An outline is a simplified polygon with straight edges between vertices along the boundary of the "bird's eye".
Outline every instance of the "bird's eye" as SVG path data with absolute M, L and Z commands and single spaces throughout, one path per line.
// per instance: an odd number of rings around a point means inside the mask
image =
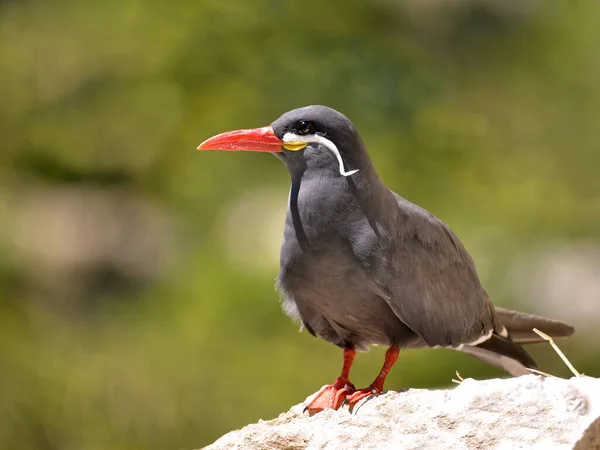
M 311 122 L 305 120 L 301 120 L 303 121 L 298 122 L 297 129 L 300 135 L 305 135 L 311 133 L 313 127 Z

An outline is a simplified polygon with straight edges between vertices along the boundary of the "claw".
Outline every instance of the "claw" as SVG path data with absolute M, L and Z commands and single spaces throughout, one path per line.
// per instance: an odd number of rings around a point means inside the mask
M 337 410 L 343 405 L 347 397 L 355 391 L 354 386 L 347 379 L 339 377 L 334 383 L 334 384 L 323 387 L 316 395 L 312 401 L 304 408 L 304 412 L 308 411 L 311 416 L 326 409 L 332 409 Z
M 348 404 L 351 412 L 352 412 L 357 404 L 364 399 L 373 397 L 382 393 L 382 390 L 377 388 L 378 387 L 370 386 L 367 388 L 356 390 L 350 395 L 345 398 L 345 404 Z

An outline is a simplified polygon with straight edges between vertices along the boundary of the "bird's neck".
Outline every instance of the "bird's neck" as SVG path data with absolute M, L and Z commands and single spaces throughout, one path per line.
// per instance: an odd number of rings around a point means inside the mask
M 393 210 L 389 203 L 394 201 L 392 195 L 377 175 L 370 161 L 368 165 L 361 164 L 359 171 L 352 175 L 345 177 L 331 170 L 307 170 L 301 173 L 292 173 L 292 183 L 290 191 L 288 219 L 293 227 L 297 239 L 302 247 L 309 246 L 311 241 L 325 237 L 352 232 L 353 227 L 365 219 L 372 225 L 385 226 L 389 212 Z
M 390 193 L 377 173 L 373 164 L 366 150 L 363 145 L 362 151 L 353 152 L 351 158 L 346 158 L 348 162 L 348 170 L 358 169 L 359 171 L 347 177 L 342 177 L 345 183 L 345 188 L 358 203 L 361 209 L 370 220 L 376 221 L 380 221 L 384 220 L 385 213 L 390 209 L 390 201 L 394 202 Z
M 386 212 L 390 212 L 390 204 L 393 200 L 390 192 L 376 173 L 374 168 L 370 162 L 368 168 L 363 165 L 363 169 L 345 179 L 347 185 L 347 189 L 356 200 L 360 208 L 370 221 L 384 222 L 386 217 Z

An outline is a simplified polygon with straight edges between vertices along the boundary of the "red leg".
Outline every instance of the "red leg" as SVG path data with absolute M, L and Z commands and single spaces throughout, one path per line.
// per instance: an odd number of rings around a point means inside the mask
M 325 386 L 319 391 L 311 402 L 304 408 L 312 415 L 325 409 L 338 409 L 344 402 L 347 396 L 355 391 L 354 385 L 349 381 L 349 373 L 355 357 L 356 352 L 353 347 L 344 347 L 344 362 L 341 374 L 332 385 Z
M 360 401 L 372 395 L 382 393 L 385 380 L 392 367 L 398 359 L 399 351 L 398 345 L 393 344 L 386 352 L 384 364 L 380 372 L 371 385 L 367 388 L 356 390 L 345 398 L 345 403 L 349 404 L 351 409 Z

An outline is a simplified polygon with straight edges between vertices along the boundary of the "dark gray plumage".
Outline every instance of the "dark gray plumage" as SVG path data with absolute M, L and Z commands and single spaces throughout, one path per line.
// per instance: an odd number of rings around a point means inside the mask
M 536 362 L 519 344 L 543 341 L 532 329 L 537 327 L 552 337 L 568 337 L 574 329 L 565 323 L 495 307 L 480 282 L 472 259 L 457 237 L 445 224 L 428 212 L 387 189 L 376 173 L 361 138 L 352 123 L 341 113 L 323 106 L 310 106 L 285 113 L 269 127 L 223 133 L 203 142 L 198 149 L 244 150 L 273 152 L 284 162 L 290 172 L 292 183 L 281 251 L 281 268 L 277 284 L 283 298 L 283 307 L 290 316 L 301 321 L 310 333 L 344 348 L 344 365 L 340 377 L 331 385 L 324 387 L 307 406 L 308 412 L 317 412 L 326 408 L 338 408 L 346 402 L 352 407 L 365 397 L 382 391 L 386 376 L 398 357 L 399 349 L 442 346 L 463 351 L 515 375 L 528 373 L 527 368 L 536 368 Z M 365 349 L 374 344 L 390 346 L 380 373 L 368 388 L 356 390 L 349 379 L 356 349 Z
M 444 346 L 460 349 L 516 375 L 525 373 L 525 367 L 535 367 L 535 362 L 517 342 L 529 343 L 543 340 L 530 330 L 536 326 L 556 338 L 571 335 L 574 328 L 560 322 L 495 308 L 479 281 L 473 260 L 454 233 L 441 221 L 428 212 L 387 189 L 376 173 L 361 138 L 350 120 L 335 110 L 322 106 L 310 106 L 288 112 L 272 124 L 273 131 L 282 140 L 287 133 L 299 136 L 298 124 L 309 122 L 311 135 L 320 136 L 328 141 L 312 142 L 302 151 L 284 151 L 278 155 L 290 172 L 292 184 L 281 252 L 281 270 L 277 281 L 285 310 L 292 317 L 301 321 L 309 332 L 341 347 L 350 346 L 362 349 L 374 344 L 407 347 Z M 335 143 L 347 170 L 358 169 L 355 174 L 346 177 L 339 174 L 338 161 L 326 142 Z

